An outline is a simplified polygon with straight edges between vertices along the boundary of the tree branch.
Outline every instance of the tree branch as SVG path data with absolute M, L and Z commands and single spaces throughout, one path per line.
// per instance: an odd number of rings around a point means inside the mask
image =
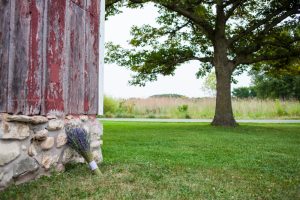
M 208 62 L 212 63 L 213 61 L 213 57 L 194 57 L 190 60 L 197 60 L 201 62 Z
M 262 25 L 267 24 L 263 31 L 262 32 L 262 33 L 266 33 L 267 32 L 283 20 L 293 14 L 295 14 L 299 12 L 297 8 L 297 7 L 288 10 L 283 14 L 275 18 L 273 17 L 281 14 L 284 10 L 282 7 L 280 8 L 266 16 L 264 19 L 258 21 L 251 26 L 246 29 L 242 31 L 237 35 L 229 40 L 230 45 L 231 44 L 242 38 L 251 33 Z M 272 21 L 269 23 L 267 22 Z M 274 18 L 273 20 L 271 19 Z
M 236 60 L 235 65 L 237 66 L 241 64 L 252 64 L 264 61 L 272 61 L 284 59 L 290 57 L 298 57 L 300 53 L 300 51 L 297 50 L 297 51 L 290 52 L 287 56 L 286 54 L 280 55 L 262 55 L 258 56 L 252 55 L 245 55 L 240 57 Z
M 294 14 L 295 14 L 299 13 L 298 8 L 294 8 L 286 12 L 280 16 L 272 20 L 270 23 L 266 24 L 265 28 L 264 29 L 261 33 L 261 34 L 265 34 L 274 27 L 282 21 L 288 17 Z
M 122 0 L 106 0 L 105 5 L 106 8 L 108 8 L 114 4 L 121 1 Z
M 242 0 L 237 0 L 239 1 L 234 1 L 232 2 L 232 6 L 227 12 L 225 16 L 225 21 L 227 21 L 233 14 L 236 9 L 244 3 Z
M 172 38 L 176 33 L 177 32 L 186 27 L 190 24 L 190 21 L 187 22 L 182 25 L 175 28 L 174 30 L 165 32 L 165 34 L 169 34 Z
M 269 31 L 273 28 L 279 23 L 291 15 L 297 13 L 297 8 L 294 9 L 292 9 L 286 12 L 280 16 L 276 18 L 275 18 L 265 26 L 265 28 L 257 34 L 256 33 L 257 37 L 255 40 L 255 45 L 245 48 L 241 51 L 236 52 L 237 54 L 242 56 L 243 54 L 245 55 L 250 54 L 256 52 L 262 48 L 263 44 L 265 44 L 262 40 L 262 36 L 264 36 Z M 231 46 L 233 41 L 231 40 L 230 39 Z M 241 35 L 242 38 L 245 35 Z
M 203 18 L 201 18 L 195 15 L 190 11 L 186 10 L 181 7 L 180 7 L 173 3 L 172 4 L 162 3 L 161 5 L 165 7 L 170 10 L 174 11 L 187 18 L 194 22 L 203 32 L 210 40 L 213 40 L 214 31 L 212 27 L 211 26 L 208 21 L 207 21 Z

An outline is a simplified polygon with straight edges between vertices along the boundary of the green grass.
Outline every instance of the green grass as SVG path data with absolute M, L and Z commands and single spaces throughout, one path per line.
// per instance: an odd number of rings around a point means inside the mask
M 55 174 L 51 177 L 44 177 L 36 181 L 18 186 L 12 186 L 0 194 L 0 199 L 140 199 L 247 199 L 275 199 L 286 200 L 300 199 L 300 126 L 296 124 L 243 124 L 236 128 L 218 128 L 212 127 L 207 124 L 187 123 L 150 123 L 104 122 L 104 131 L 105 129 L 103 152 L 105 160 L 101 168 L 104 175 L 99 178 L 91 175 L 86 165 L 70 165 L 64 174 Z

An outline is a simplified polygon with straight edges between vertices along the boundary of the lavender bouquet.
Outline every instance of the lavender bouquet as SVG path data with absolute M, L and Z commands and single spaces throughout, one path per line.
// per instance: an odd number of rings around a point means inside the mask
M 96 162 L 94 161 L 92 153 L 90 149 L 90 139 L 88 134 L 85 129 L 76 127 L 77 128 L 70 128 L 66 129 L 67 139 L 67 144 L 85 159 L 85 160 L 89 165 L 92 171 L 97 175 L 101 175 L 101 172 L 98 167 Z

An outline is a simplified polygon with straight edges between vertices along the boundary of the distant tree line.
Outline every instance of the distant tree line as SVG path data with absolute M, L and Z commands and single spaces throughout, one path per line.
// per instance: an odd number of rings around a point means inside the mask
M 280 74 L 281 75 L 271 74 L 265 74 L 254 72 L 253 75 L 253 86 L 247 87 L 242 87 L 233 89 L 232 94 L 234 97 L 241 98 L 252 98 L 256 97 L 262 99 L 268 99 L 266 98 L 273 99 L 295 99 L 300 100 L 300 75 Z
M 166 98 L 164 97 L 169 98 L 188 98 L 186 96 L 178 94 L 156 94 L 158 95 L 153 95 L 149 97 L 152 98 Z

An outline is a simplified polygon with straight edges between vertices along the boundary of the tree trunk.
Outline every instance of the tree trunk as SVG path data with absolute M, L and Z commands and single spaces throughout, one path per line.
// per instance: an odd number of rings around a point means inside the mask
M 214 58 L 213 63 L 215 68 L 217 84 L 216 90 L 217 92 L 215 114 L 212 124 L 214 126 L 222 126 L 231 127 L 238 126 L 236 122 L 233 115 L 231 99 L 231 76 L 234 68 L 234 64 L 228 59 L 228 43 L 225 32 L 226 24 L 224 8 L 221 2 L 223 1 L 218 1 L 217 8 L 217 16 L 215 28 L 214 49 Z
M 220 126 L 233 127 L 238 125 L 235 120 L 233 115 L 231 97 L 231 79 L 232 71 L 231 67 L 227 66 L 215 66 L 217 85 L 217 91 L 216 102 L 215 115 L 212 124 L 214 126 Z

